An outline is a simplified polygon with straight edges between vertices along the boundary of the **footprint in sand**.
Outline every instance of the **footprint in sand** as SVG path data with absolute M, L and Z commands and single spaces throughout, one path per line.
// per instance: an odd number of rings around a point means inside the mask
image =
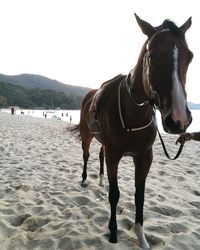
M 125 218 L 120 221 L 119 222 L 120 226 L 123 228 L 124 228 L 129 231 L 133 229 L 134 225 L 134 223 L 128 219 L 126 218 Z
M 191 209 L 190 212 L 194 218 L 198 219 L 199 221 L 200 217 L 200 211 L 196 209 Z
M 31 216 L 30 214 L 21 214 L 23 215 L 19 215 L 19 216 L 14 218 L 13 220 L 12 218 L 11 224 L 16 227 L 21 226 L 25 220 Z
M 191 203 L 190 201 L 190 204 L 200 210 L 200 202 L 196 201 L 192 201 Z
M 192 193 L 197 196 L 200 196 L 200 191 L 196 190 L 193 190 Z
M 160 238 L 156 236 L 152 235 L 147 235 L 147 240 L 150 244 L 151 246 L 155 246 L 155 247 L 159 245 L 164 245 L 165 244 L 164 241 Z
M 92 179 L 97 179 L 98 178 L 98 174 L 94 174 L 96 173 L 92 174 L 89 174 L 89 177 Z
M 158 195 L 157 200 L 162 202 L 166 200 L 165 196 L 161 195 Z
M 162 170 L 158 172 L 160 176 L 169 176 L 169 173 L 166 171 Z
M 27 192 L 32 188 L 30 186 L 24 185 L 20 185 L 16 187 L 16 190 L 22 190 L 26 192 Z
M 40 216 L 32 216 L 30 217 L 29 217 L 23 221 L 22 225 L 21 225 L 25 231 L 29 231 L 34 232 L 43 226 L 47 224 L 51 221 L 49 218 Z
M 171 232 L 174 233 L 180 233 L 187 232 L 189 229 L 183 225 L 178 223 L 171 223 L 168 225 Z
M 178 176 L 180 175 L 177 176 L 173 176 L 176 180 L 180 182 L 185 181 L 186 178 L 182 176 Z
M 160 214 L 167 216 L 169 216 L 177 218 L 183 215 L 183 211 L 182 213 L 181 210 L 175 209 L 171 207 L 160 207 L 154 206 L 156 207 L 152 207 L 149 209 Z
M 192 170 L 188 170 L 185 172 L 192 175 L 196 175 L 196 171 Z
M 108 221 L 108 217 L 100 216 L 96 217 L 94 220 L 96 225 L 97 224 L 99 226 L 104 226 L 106 224 L 107 226 Z
M 77 205 L 78 206 L 83 206 L 91 204 L 91 200 L 84 196 L 76 196 L 74 197 L 73 198 L 73 203 Z
M 199 234 L 195 232 L 191 233 L 199 240 L 200 240 L 200 234 Z

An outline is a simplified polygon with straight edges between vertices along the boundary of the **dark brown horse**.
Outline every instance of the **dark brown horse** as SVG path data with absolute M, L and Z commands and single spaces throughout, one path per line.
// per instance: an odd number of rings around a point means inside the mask
M 145 181 L 147 176 L 153 159 L 152 148 L 156 135 L 157 128 L 154 111 L 156 107 L 161 113 L 163 127 L 166 132 L 174 134 L 178 134 L 184 132 L 191 122 L 192 118 L 187 105 L 185 86 L 188 66 L 192 59 L 192 53 L 188 48 L 185 38 L 185 34 L 191 25 L 191 17 L 181 27 L 177 27 L 172 21 L 166 20 L 159 26 L 155 27 L 135 15 L 138 24 L 145 35 L 147 35 L 147 39 L 142 48 L 136 66 L 127 76 L 123 75 L 119 75 L 106 83 L 98 90 L 91 90 L 84 98 L 82 103 L 80 123 L 76 128 L 80 134 L 80 138 L 82 142 L 83 156 L 84 161 L 83 182 L 87 179 L 87 163 L 89 156 L 89 149 L 92 138 L 95 137 L 101 143 L 104 148 L 109 184 L 109 199 L 111 210 L 111 215 L 109 223 L 110 235 L 110 242 L 117 243 L 117 233 L 116 208 L 120 194 L 118 187 L 117 175 L 119 162 L 123 155 L 128 154 L 132 156 L 135 167 L 135 203 L 136 207 L 135 228 L 135 232 L 138 238 L 140 247 L 147 249 L 149 245 L 146 240 L 143 229 L 143 207 L 144 201 Z M 94 119 L 99 123 L 100 134 L 95 134 L 91 133 L 91 125 Z M 101 166 L 102 166 L 103 156 L 103 150 L 100 151 Z

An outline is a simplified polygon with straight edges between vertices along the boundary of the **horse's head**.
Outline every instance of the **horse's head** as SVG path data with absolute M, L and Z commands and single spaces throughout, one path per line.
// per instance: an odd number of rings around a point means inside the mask
M 142 20 L 136 15 L 136 19 L 143 33 L 149 37 L 143 49 L 143 68 L 142 75 L 145 91 L 149 98 L 153 98 L 157 107 L 161 112 L 163 128 L 166 132 L 176 134 L 184 132 L 190 124 L 192 120 L 191 113 L 188 108 L 185 87 L 187 70 L 193 56 L 192 52 L 188 48 L 185 38 L 185 32 L 191 27 L 191 17 L 180 27 L 177 27 L 172 21 L 166 20 L 158 27 L 154 27 L 150 24 Z

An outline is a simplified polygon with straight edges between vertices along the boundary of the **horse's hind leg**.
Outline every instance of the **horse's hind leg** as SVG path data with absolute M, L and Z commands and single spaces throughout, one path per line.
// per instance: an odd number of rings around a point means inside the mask
M 147 154 L 145 155 L 140 156 L 142 157 L 137 156 L 134 160 L 136 170 L 135 171 L 135 185 L 136 189 L 135 196 L 136 214 L 135 223 L 135 232 L 138 238 L 139 244 L 140 247 L 144 249 L 149 249 L 149 245 L 146 239 L 143 228 L 143 209 L 144 201 L 145 183 L 152 161 L 152 150 L 149 150 Z
M 83 156 L 84 166 L 83 164 L 82 180 L 81 186 L 85 187 L 86 186 L 87 172 L 87 164 L 89 157 L 90 153 L 89 155 L 89 149 L 91 141 L 91 139 L 87 139 L 89 140 L 82 140 L 82 144 Z
M 99 156 L 100 164 L 100 175 L 99 173 L 100 180 L 99 184 L 100 186 L 104 186 L 104 147 L 102 146 L 100 150 Z

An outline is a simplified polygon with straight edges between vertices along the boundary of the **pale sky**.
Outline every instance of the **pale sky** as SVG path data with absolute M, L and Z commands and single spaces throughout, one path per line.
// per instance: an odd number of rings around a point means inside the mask
M 111 78 L 120 73 L 127 74 L 135 65 L 141 48 L 146 39 L 136 22 L 134 12 L 143 19 L 149 22 L 154 26 L 158 26 L 167 18 L 173 20 L 179 27 L 192 15 L 192 27 L 186 32 L 186 37 L 189 47 L 194 52 L 194 58 L 189 68 L 187 82 L 188 100 L 193 102 L 200 103 L 200 86 L 198 74 L 200 62 L 200 39 L 199 30 L 200 18 L 198 0 L 169 0 L 165 1 L 157 0 L 66 0 L 0 0 L 0 73 L 4 74 L 13 75 L 25 73 L 39 74 L 62 82 L 68 84 L 94 88 L 100 87 L 101 83 Z

